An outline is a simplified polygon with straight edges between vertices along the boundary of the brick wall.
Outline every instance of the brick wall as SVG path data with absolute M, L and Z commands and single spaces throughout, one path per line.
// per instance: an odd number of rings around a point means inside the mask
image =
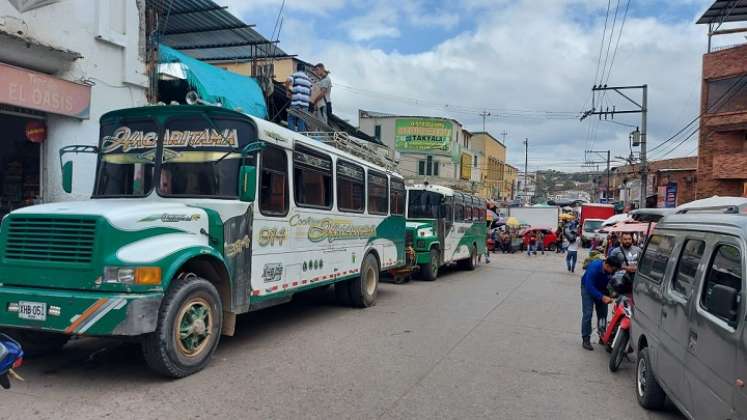
M 747 45 L 705 54 L 703 58 L 703 77 L 701 93 L 701 110 L 703 115 L 700 122 L 699 154 L 697 176 L 697 198 L 705 198 L 713 195 L 728 196 L 741 196 L 745 193 L 743 186 L 747 179 L 747 112 L 734 112 L 710 114 L 707 105 L 709 80 L 738 76 L 747 74 Z

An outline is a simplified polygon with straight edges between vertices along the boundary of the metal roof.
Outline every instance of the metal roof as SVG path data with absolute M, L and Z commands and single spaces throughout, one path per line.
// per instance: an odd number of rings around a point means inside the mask
M 249 25 L 229 12 L 226 7 L 217 5 L 213 0 L 147 0 L 148 7 L 156 11 L 158 18 L 158 27 L 161 34 L 159 42 L 164 44 L 200 60 L 207 61 L 221 61 L 248 60 L 260 58 L 289 56 L 283 50 L 253 29 L 253 25 Z
M 699 24 L 720 24 L 726 22 L 732 22 L 747 21 L 747 0 L 716 0 L 711 7 L 707 9 L 701 17 L 696 23 Z

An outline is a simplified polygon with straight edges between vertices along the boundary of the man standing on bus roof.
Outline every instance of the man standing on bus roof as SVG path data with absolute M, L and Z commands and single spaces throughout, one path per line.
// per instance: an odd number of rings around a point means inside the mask
M 295 114 L 302 112 L 307 112 L 309 108 L 312 84 L 308 75 L 303 71 L 299 64 L 299 69 L 288 78 L 285 84 L 289 90 L 291 95 L 291 101 L 287 118 L 288 128 L 294 131 L 299 132 L 306 131 L 305 121 Z
M 330 72 L 325 67 L 323 63 L 318 63 L 313 67 L 312 71 L 319 79 L 313 86 L 311 98 L 311 104 L 315 115 L 321 120 L 327 123 L 332 113 L 331 91 L 332 87 L 331 80 L 329 76 Z

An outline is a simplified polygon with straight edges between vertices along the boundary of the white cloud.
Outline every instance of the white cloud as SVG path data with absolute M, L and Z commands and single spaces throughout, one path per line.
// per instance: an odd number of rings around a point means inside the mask
M 598 0 L 524 0 L 511 2 L 471 0 L 463 5 L 478 13 L 477 23 L 473 28 L 441 43 L 428 51 L 415 54 L 382 51 L 342 39 L 319 39 L 313 24 L 286 25 L 283 48 L 310 61 L 324 61 L 333 72 L 335 111 L 356 122 L 358 109 L 380 110 L 385 112 L 451 116 L 463 122 L 467 128 L 482 129 L 479 109 L 503 110 L 507 109 L 579 111 L 590 96 L 599 50 L 603 20 L 591 26 L 572 19 L 570 9 L 598 10 L 606 7 L 606 2 Z M 634 18 L 629 15 L 609 84 L 649 84 L 649 141 L 653 145 L 667 138 L 698 113 L 701 64 L 706 42 L 703 28 L 690 23 L 668 23 L 652 18 Z M 530 162 L 574 170 L 561 161 L 580 162 L 587 147 L 588 123 L 597 126 L 594 149 L 612 149 L 613 155 L 628 155 L 628 127 L 602 122 L 581 123 L 576 120 L 550 120 L 542 118 L 519 118 L 514 115 L 488 119 L 486 128 L 496 134 L 508 130 L 509 159 L 517 163 L 523 158 L 522 139 L 530 138 Z M 365 26 L 350 34 L 357 42 L 384 36 L 396 36 L 388 16 L 378 15 L 381 26 Z M 639 116 L 617 116 L 616 122 L 639 125 Z M 408 101 L 400 97 L 417 98 L 428 103 Z M 400 7 L 399 16 L 414 16 Z M 467 106 L 470 110 L 453 110 L 454 105 Z M 350 85 L 360 90 L 354 92 L 339 85 Z M 432 104 L 451 104 L 453 108 L 439 107 Z M 677 152 L 688 152 L 693 142 Z M 624 100 L 613 102 L 620 108 L 625 105 Z M 363 21 L 377 10 L 371 8 Z
M 345 29 L 352 40 L 357 42 L 370 40 L 380 38 L 397 38 L 401 35 L 396 25 L 398 18 L 396 10 L 383 6 L 376 8 L 366 15 L 356 17 L 348 20 L 341 25 Z

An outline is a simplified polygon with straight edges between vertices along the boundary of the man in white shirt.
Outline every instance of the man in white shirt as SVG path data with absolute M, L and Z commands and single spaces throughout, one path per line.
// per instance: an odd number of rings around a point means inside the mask
M 329 76 L 329 72 L 325 67 L 323 63 L 318 63 L 313 67 L 312 72 L 320 79 L 314 85 L 314 86 L 311 98 L 311 104 L 315 114 L 317 117 L 326 123 L 332 114 L 331 92 L 332 86 L 331 80 Z
M 573 235 L 576 237 L 568 238 L 568 247 L 566 256 L 565 261 L 566 259 L 567 270 L 572 273 L 575 272 L 575 267 L 577 260 L 578 254 L 578 250 L 581 245 L 581 238 L 577 235 Z

